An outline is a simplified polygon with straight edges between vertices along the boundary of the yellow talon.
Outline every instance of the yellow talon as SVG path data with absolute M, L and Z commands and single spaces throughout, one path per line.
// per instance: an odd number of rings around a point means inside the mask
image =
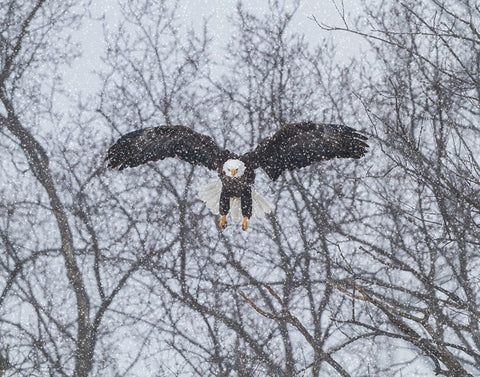
M 225 228 L 227 224 L 226 215 L 222 215 L 219 223 L 219 227 L 222 229 L 224 229 Z
M 242 228 L 245 232 L 248 228 L 248 218 L 246 217 L 244 217 L 242 223 Z

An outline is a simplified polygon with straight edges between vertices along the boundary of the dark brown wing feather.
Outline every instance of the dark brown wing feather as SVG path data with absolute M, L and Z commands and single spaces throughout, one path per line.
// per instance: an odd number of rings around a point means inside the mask
M 272 180 L 276 180 L 283 171 L 305 167 L 315 162 L 336 158 L 360 158 L 366 154 L 368 146 L 365 142 L 367 138 L 352 128 L 343 125 L 325 124 L 317 124 L 310 122 L 304 122 L 295 124 L 287 124 L 274 134 L 262 140 L 255 150 L 244 155 L 240 158 L 253 168 L 262 168 Z
M 202 165 L 212 170 L 218 170 L 222 165 L 232 154 L 227 150 L 221 149 L 211 137 L 198 133 L 187 127 L 183 126 L 158 126 L 134 131 L 124 135 L 108 150 L 105 160 L 108 161 L 108 167 L 112 168 L 122 170 L 128 167 L 134 167 L 151 161 L 155 161 L 163 159 L 167 157 L 176 157 L 193 164 Z

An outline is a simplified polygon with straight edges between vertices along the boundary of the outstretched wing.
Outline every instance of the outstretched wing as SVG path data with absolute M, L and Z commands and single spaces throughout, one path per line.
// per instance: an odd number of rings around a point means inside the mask
M 315 162 L 336 158 L 361 158 L 367 151 L 368 146 L 365 142 L 367 138 L 352 128 L 343 125 L 327 124 L 317 124 L 310 122 L 304 122 L 295 124 L 287 124 L 274 134 L 262 140 L 254 151 L 248 153 L 241 157 L 244 162 L 254 168 L 261 167 L 272 180 L 276 180 L 284 170 L 291 170 L 307 166 Z
M 187 127 L 183 126 L 160 126 L 137 130 L 124 135 L 108 150 L 105 160 L 108 161 L 108 167 L 112 168 L 122 170 L 128 167 L 134 167 L 151 161 L 155 161 L 163 159 L 167 157 L 176 157 L 193 164 L 202 165 L 212 170 L 218 170 L 222 163 L 232 155 L 228 150 L 221 149 L 211 137 L 198 133 Z

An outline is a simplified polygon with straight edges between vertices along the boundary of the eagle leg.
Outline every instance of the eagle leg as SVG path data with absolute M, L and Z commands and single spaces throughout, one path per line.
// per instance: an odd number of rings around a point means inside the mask
M 242 226 L 242 228 L 245 232 L 248 228 L 248 220 L 252 214 L 252 199 L 251 186 L 247 186 L 242 192 L 241 197 L 241 209 L 243 217 Z
M 248 228 L 248 219 L 247 217 L 243 217 L 242 226 L 242 228 L 245 232 Z
M 226 215 L 222 215 L 220 219 L 219 226 L 222 230 L 223 229 L 225 228 L 227 224 Z

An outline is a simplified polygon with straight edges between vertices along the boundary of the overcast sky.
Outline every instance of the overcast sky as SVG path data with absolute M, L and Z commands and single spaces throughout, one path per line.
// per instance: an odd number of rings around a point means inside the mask
M 67 69 L 66 84 L 75 92 L 79 90 L 88 95 L 96 92 L 99 88 L 99 80 L 92 72 L 101 66 L 101 59 L 104 49 L 104 39 L 102 25 L 104 19 L 107 26 L 110 30 L 114 30 L 116 25 L 121 18 L 116 0 L 94 0 L 91 6 L 92 19 L 86 19 L 82 27 L 75 35 L 75 39 L 80 43 L 83 55 L 71 68 Z M 350 56 L 359 52 L 359 39 L 350 34 L 339 32 L 330 33 L 320 29 L 312 19 L 313 15 L 318 21 L 333 25 L 339 24 L 340 20 L 332 0 L 303 0 L 291 24 L 291 31 L 296 31 L 304 34 L 313 47 L 318 40 L 326 36 L 336 44 L 339 58 Z M 232 36 L 232 30 L 228 19 L 235 11 L 238 0 L 179 0 L 178 18 L 186 25 L 200 31 L 204 20 L 208 21 L 209 32 L 212 37 L 213 48 L 221 50 Z M 265 13 L 268 9 L 268 0 L 243 0 L 244 7 L 258 15 Z M 345 13 L 352 19 L 361 13 L 360 0 L 344 0 Z M 287 5 L 295 3 L 291 0 L 284 0 Z M 336 0 L 340 5 L 342 0 Z

